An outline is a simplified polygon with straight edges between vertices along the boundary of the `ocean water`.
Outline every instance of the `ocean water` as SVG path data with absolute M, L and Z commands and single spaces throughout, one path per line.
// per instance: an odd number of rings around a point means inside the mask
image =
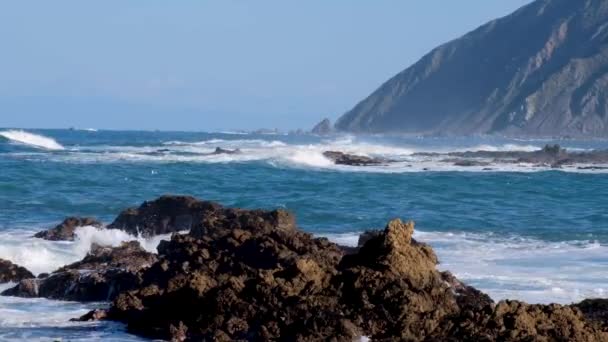
M 536 150 L 548 143 L 558 143 L 571 150 L 608 149 L 607 140 L 577 141 L 518 140 L 486 137 L 462 138 L 386 137 L 261 135 L 232 133 L 126 132 L 86 130 L 28 130 L 0 129 L 0 257 L 21 264 L 36 273 L 47 272 L 82 258 L 93 241 L 115 245 L 131 237 L 119 232 L 103 232 L 90 227 L 79 229 L 76 242 L 51 242 L 30 238 L 34 232 L 54 225 L 69 215 L 94 216 L 108 223 L 123 209 L 164 194 L 188 194 L 227 205 L 248 208 L 285 208 L 294 212 L 302 229 L 347 245 L 356 244 L 358 234 L 366 229 L 381 228 L 392 218 L 412 219 L 417 223 L 416 239 L 432 244 L 440 259 L 439 269 L 448 269 L 465 281 L 488 293 L 496 300 L 511 298 L 536 303 L 571 303 L 587 297 L 608 297 L 608 170 L 580 170 L 577 165 L 558 170 L 526 164 L 507 163 L 481 167 L 457 167 L 439 157 L 414 156 L 414 152 L 441 152 L 475 150 Z M 0 297 L 0 340 L 52 340 L 56 338 L 73 341 L 94 339 L 137 341 L 142 340 L 126 333 L 121 325 L 108 323 L 69 323 L 69 319 L 100 305 Z M 396 163 L 370 167 L 335 166 L 321 154 L 328 149 L 391 159 Z M 217 147 L 242 150 L 239 155 L 209 155 Z M 154 251 L 161 237 L 149 240 L 139 239 L 148 250 Z

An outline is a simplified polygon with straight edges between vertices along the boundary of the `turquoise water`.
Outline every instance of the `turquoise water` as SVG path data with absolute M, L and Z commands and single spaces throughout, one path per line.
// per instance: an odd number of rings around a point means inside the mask
M 37 272 L 52 271 L 54 267 L 82 258 L 90 241 L 120 242 L 121 236 L 107 236 L 95 231 L 84 232 L 78 242 L 58 244 L 29 238 L 32 232 L 55 224 L 68 215 L 95 216 L 109 223 L 121 209 L 164 194 L 189 194 L 231 206 L 250 208 L 286 208 L 294 212 L 302 229 L 347 244 L 355 244 L 357 233 L 370 228 L 381 228 L 390 218 L 414 219 L 417 225 L 417 238 L 432 244 L 441 259 L 440 269 L 449 269 L 466 281 L 490 293 L 495 299 L 514 298 L 535 302 L 571 302 L 587 297 L 603 296 L 608 287 L 608 175 L 605 171 L 581 171 L 574 167 L 561 170 L 522 164 L 496 164 L 489 171 L 479 167 L 457 167 L 436 157 L 418 157 L 412 153 L 422 151 L 503 150 L 534 150 L 551 141 L 476 138 L 332 137 L 212 133 L 126 132 L 59 130 L 31 130 L 27 132 L 0 129 L 0 257 L 18 262 Z M 87 309 L 75 304 L 51 321 L 39 321 L 27 312 L 35 306 L 0 298 L 0 337 L 38 336 L 53 337 L 53 327 L 75 311 Z M 336 166 L 321 156 L 324 150 L 338 150 L 393 159 L 397 163 L 376 167 Z M 68 326 L 78 331 L 73 338 L 87 338 L 89 331 L 131 339 L 116 326 Z M 608 149 L 607 141 L 568 141 L 556 142 L 570 149 Z M 241 155 L 207 155 L 218 147 L 242 149 Z M 3 321 L 3 312 L 24 312 L 18 321 Z M 154 249 L 154 241 L 148 241 L 150 250 Z M 27 326 L 47 328 L 33 330 Z

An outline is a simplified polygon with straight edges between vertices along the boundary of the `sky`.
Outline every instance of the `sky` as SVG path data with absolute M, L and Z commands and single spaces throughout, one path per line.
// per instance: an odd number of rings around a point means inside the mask
M 503 16 L 526 4 L 530 0 L 469 0 L 457 1 L 435 0 L 305 0 L 212 1 L 194 0 L 169 1 L 159 0 L 136 1 L 115 0 L 93 1 L 72 0 L 0 1 L 0 127 L 192 130 L 208 131 L 234 129 L 276 128 L 284 130 L 310 127 L 325 117 L 335 120 L 391 77 L 416 61 L 436 46 L 458 37 L 490 20 Z

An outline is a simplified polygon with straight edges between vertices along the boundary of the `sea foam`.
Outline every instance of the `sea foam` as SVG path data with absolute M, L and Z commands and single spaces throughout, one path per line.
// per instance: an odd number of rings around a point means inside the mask
M 0 131 L 0 136 L 4 137 L 10 141 L 37 148 L 45 149 L 50 150 L 62 150 L 66 149 L 63 146 L 53 139 L 45 136 L 32 133 L 20 130 L 8 130 L 6 131 Z

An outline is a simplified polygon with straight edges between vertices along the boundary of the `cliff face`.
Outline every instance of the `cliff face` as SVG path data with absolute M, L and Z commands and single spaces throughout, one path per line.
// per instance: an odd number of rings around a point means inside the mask
M 506 17 L 490 22 L 460 38 L 436 48 L 412 66 L 395 76 L 338 120 L 336 129 L 353 132 L 394 132 L 428 134 L 482 134 L 491 133 L 511 135 L 574 135 L 607 136 L 608 130 L 608 0 L 538 0 Z

